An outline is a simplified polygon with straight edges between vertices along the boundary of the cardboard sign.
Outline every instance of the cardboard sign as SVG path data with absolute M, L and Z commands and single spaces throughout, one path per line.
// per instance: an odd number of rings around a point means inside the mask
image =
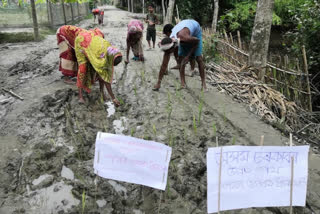
M 228 146 L 222 148 L 222 153 L 220 203 L 220 211 L 244 208 L 255 207 L 290 206 L 291 168 L 291 157 L 294 157 L 293 201 L 293 206 L 305 206 L 306 198 L 308 171 L 308 156 L 309 146 L 284 147 L 272 146 Z M 209 148 L 207 155 L 207 174 L 208 186 L 207 193 L 208 213 L 212 213 L 217 212 L 218 204 L 219 171 L 221 147 Z
M 94 169 L 96 174 L 104 178 L 144 185 L 158 189 L 165 190 L 167 181 L 169 163 L 170 161 L 172 149 L 164 144 L 135 138 L 126 136 L 98 132 L 96 142 L 94 162 Z

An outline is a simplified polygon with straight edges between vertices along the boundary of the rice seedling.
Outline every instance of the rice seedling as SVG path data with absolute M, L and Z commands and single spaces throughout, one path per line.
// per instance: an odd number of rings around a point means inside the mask
M 217 136 L 216 135 L 217 130 L 216 125 L 214 121 L 212 126 L 213 130 L 213 136 Z
M 168 101 L 166 109 L 167 109 L 168 117 L 168 123 L 170 123 L 171 115 L 172 111 L 172 107 L 171 96 L 170 92 L 168 90 Z
M 137 96 L 137 89 L 135 84 L 133 89 L 134 91 L 134 95 Z
M 76 117 L 76 124 L 79 131 L 82 130 L 85 136 L 87 136 L 87 133 L 84 127 L 81 127 Z
M 141 71 L 140 75 L 142 83 L 146 82 L 145 81 L 145 72 L 143 71 Z
M 120 98 L 117 98 L 122 106 L 123 105 L 125 104 L 122 98 L 118 97 Z
M 226 113 L 225 105 L 223 105 L 223 120 L 226 125 L 227 120 Z
M 100 100 L 101 104 L 104 104 L 104 100 L 103 95 L 104 92 L 100 93 Z
M 157 131 L 155 125 L 153 123 L 153 133 L 156 137 L 157 135 Z
M 170 199 L 171 193 L 170 188 L 169 179 L 167 179 L 167 195 Z
M 234 136 L 233 136 L 231 144 L 234 145 L 235 145 L 236 141 L 236 137 Z
M 187 134 L 186 127 L 183 126 L 183 134 L 184 140 L 187 140 Z
M 135 133 L 135 128 L 131 128 L 130 135 L 133 137 Z
M 178 82 L 176 80 L 175 85 L 175 90 L 176 96 L 179 100 L 180 102 L 182 97 L 180 87 Z
M 198 108 L 199 112 L 198 117 L 198 125 L 200 125 L 201 118 L 203 106 L 204 95 L 203 90 L 201 90 L 201 94 L 200 101 Z
M 106 125 L 104 124 L 103 123 L 104 131 L 107 132 L 108 130 L 108 129 Z
M 194 114 L 193 115 L 193 129 L 195 134 L 197 134 L 197 129 L 196 118 Z
M 86 194 L 85 190 L 83 190 L 82 197 L 82 212 L 80 213 L 84 214 L 84 212 L 86 205 Z
M 67 124 L 66 126 L 67 130 L 71 136 L 73 144 L 74 147 L 77 148 L 77 146 L 78 139 L 76 137 L 71 127 L 72 122 L 71 119 L 71 115 L 68 109 L 66 107 L 65 109 L 65 113 Z M 77 154 L 79 160 L 83 160 L 82 156 L 78 149 L 76 150 L 76 154 Z
M 52 143 L 55 148 L 57 144 L 56 143 L 54 139 L 50 138 L 50 142 Z
M 169 139 L 169 143 L 168 143 L 170 147 L 173 147 L 175 142 L 175 137 L 171 137 L 173 136 L 170 134 Z

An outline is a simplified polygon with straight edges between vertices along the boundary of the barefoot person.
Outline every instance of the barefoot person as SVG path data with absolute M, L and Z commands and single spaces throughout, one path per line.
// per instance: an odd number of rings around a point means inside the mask
M 73 83 L 71 79 L 77 76 L 78 68 L 78 66 L 74 49 L 74 43 L 76 38 L 80 32 L 83 32 L 87 30 L 78 27 L 69 25 L 64 25 L 66 26 L 63 26 L 58 29 L 56 34 L 57 38 L 57 43 L 59 47 L 60 54 L 59 55 L 60 60 L 59 61 L 59 71 L 61 71 L 64 76 L 64 81 L 67 83 Z M 93 34 L 101 37 L 104 38 L 104 34 L 97 28 L 93 30 L 89 30 L 89 31 L 95 33 Z
M 120 63 L 122 59 L 122 55 L 119 50 L 112 46 L 109 42 L 89 31 L 79 33 L 75 41 L 75 50 L 77 59 L 79 66 L 77 80 L 77 86 L 79 89 L 79 101 L 83 103 L 84 101 L 82 93 L 82 89 L 89 93 L 90 93 L 92 85 L 97 78 L 100 84 L 100 90 L 103 95 L 103 98 L 106 99 L 105 95 L 103 91 L 103 87 L 105 86 L 109 94 L 110 95 L 115 106 L 119 106 L 120 102 L 116 99 L 112 91 L 111 85 L 113 80 L 114 67 Z
M 99 20 L 99 17 L 100 11 L 97 7 L 96 9 L 94 9 L 93 8 L 92 13 L 94 17 L 94 22 L 95 24 L 96 17 L 97 15 Z
M 142 39 L 143 25 L 141 21 L 137 20 L 131 20 L 128 25 L 128 30 L 126 42 L 127 44 L 127 49 L 126 53 L 127 53 L 126 61 L 124 62 L 129 63 L 129 58 L 130 48 L 131 48 L 134 55 L 134 56 L 132 59 L 136 61 L 144 61 L 143 51 L 142 44 Z
M 153 48 L 155 48 L 156 36 L 156 29 L 155 25 L 159 23 L 158 18 L 154 13 L 154 7 L 151 3 L 148 7 L 148 10 L 149 12 L 146 17 L 146 23 L 148 23 L 147 32 L 146 38 L 149 46 L 149 49 L 151 49 L 151 39 L 153 43 Z
M 190 59 L 195 58 L 199 66 L 199 70 L 202 83 L 202 89 L 207 90 L 205 79 L 204 64 L 202 54 L 202 32 L 199 23 L 194 20 L 184 20 L 178 23 L 172 30 L 170 37 L 174 41 L 178 41 L 179 45 L 178 52 L 179 57 L 181 57 L 181 62 L 179 72 L 180 70 L 181 87 L 184 88 L 186 87 L 185 76 L 185 65 Z
M 172 32 L 172 29 L 175 27 L 171 24 L 166 24 L 163 29 L 163 34 L 167 36 L 167 37 L 171 37 L 170 36 Z M 178 49 L 175 49 L 174 54 L 177 64 L 177 65 L 171 68 L 172 69 L 178 69 L 179 71 L 180 67 L 180 64 L 182 59 L 183 58 L 178 56 Z M 194 74 L 195 64 L 195 59 L 193 58 L 190 59 L 191 71 L 191 76 L 195 75 Z M 167 73 L 168 72 L 164 73 L 167 74 Z
M 164 75 L 166 75 L 169 61 L 170 61 L 170 57 L 171 53 L 177 53 L 178 51 L 178 45 L 177 41 L 173 41 L 171 38 L 167 37 L 163 39 L 162 39 L 160 43 L 159 44 L 160 49 L 165 52 L 164 53 L 162 63 L 162 65 L 161 65 L 157 83 L 152 90 L 157 91 L 160 89 L 162 80 Z
M 99 25 L 103 25 L 104 13 L 103 9 L 102 11 L 101 9 L 98 16 L 98 21 Z

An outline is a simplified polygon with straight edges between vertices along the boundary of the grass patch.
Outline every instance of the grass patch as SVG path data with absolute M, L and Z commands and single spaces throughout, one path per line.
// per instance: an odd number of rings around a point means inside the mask
M 214 121 L 212 126 L 213 130 L 213 136 L 216 136 L 217 130 L 215 122 Z
M 0 44 L 3 43 L 10 43 L 29 42 L 33 42 L 34 40 L 34 36 L 33 32 L 25 32 L 9 33 L 1 32 L 0 35 Z M 40 41 L 46 39 L 44 38 L 48 35 L 54 35 L 56 31 L 48 28 L 46 28 L 40 30 Z

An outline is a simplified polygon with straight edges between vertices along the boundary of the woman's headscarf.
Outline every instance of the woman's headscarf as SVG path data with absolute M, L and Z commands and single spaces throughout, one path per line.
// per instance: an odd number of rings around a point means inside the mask
M 143 32 L 143 25 L 141 21 L 137 20 L 131 20 L 128 25 L 128 34 L 131 34 L 139 32 Z

